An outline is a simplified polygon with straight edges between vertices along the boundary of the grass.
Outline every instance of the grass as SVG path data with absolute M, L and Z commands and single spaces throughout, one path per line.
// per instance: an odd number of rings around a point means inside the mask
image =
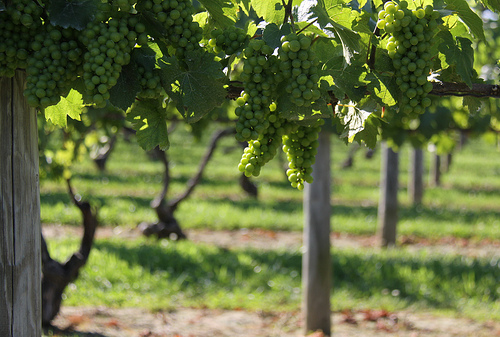
M 213 246 L 184 242 L 154 241 L 141 238 L 129 241 L 110 239 L 97 241 L 87 266 L 82 271 L 78 280 L 66 289 L 64 305 L 77 305 L 123 307 L 142 307 L 153 310 L 173 308 L 181 306 L 272 311 L 300 309 L 301 290 L 301 255 L 299 250 L 263 251 L 252 249 L 224 249 Z M 500 264 L 498 259 L 480 259 L 438 254 L 425 252 L 413 253 L 402 249 L 385 251 L 344 249 L 334 249 L 332 253 L 333 283 L 332 302 L 333 310 L 373 308 L 383 308 L 389 310 L 408 309 L 457 313 L 477 319 L 500 319 Z M 49 241 L 49 248 L 60 260 L 71 254 L 77 246 L 76 240 Z
M 423 205 L 416 207 L 411 204 L 406 194 L 407 175 L 406 167 L 409 151 L 407 147 L 400 150 L 400 221 L 398 229 L 399 234 L 426 237 L 454 236 L 468 238 L 475 237 L 500 239 L 500 209 L 500 156 L 497 148 L 480 140 L 475 140 L 462 150 L 455 153 L 450 172 L 443 175 L 441 187 L 426 188 Z M 235 169 L 242 151 L 231 138 L 222 140 L 222 145 L 215 153 L 206 170 L 203 180 L 190 198 L 181 204 L 176 214 L 182 228 L 225 229 L 254 228 L 295 231 L 302 229 L 302 193 L 291 188 L 285 180 L 279 159 L 272 161 L 264 168 L 260 177 L 253 180 L 259 185 L 259 200 L 248 198 L 238 185 L 239 172 Z M 151 161 L 136 144 L 121 141 L 110 158 L 106 172 L 100 174 L 91 161 L 87 160 L 75 166 L 73 182 L 78 192 L 98 206 L 102 225 L 132 227 L 143 221 L 153 222 L 157 217 L 148 204 L 161 190 L 162 172 L 162 163 Z M 333 139 L 332 174 L 332 227 L 334 231 L 358 234 L 374 234 L 376 227 L 380 157 L 378 151 L 371 160 L 364 159 L 362 151 L 356 153 L 354 167 L 348 170 L 341 170 L 341 165 L 349 149 L 337 139 Z M 178 195 L 196 170 L 196 166 L 204 152 L 203 143 L 197 143 L 182 130 L 177 130 L 171 137 L 172 146 L 168 153 L 172 167 L 171 196 Z M 77 209 L 71 205 L 63 182 L 44 180 L 41 185 L 42 223 L 80 224 L 80 216 Z M 426 154 L 426 167 L 429 167 L 430 154 Z
M 88 264 L 81 272 L 79 279 L 66 289 L 64 305 L 144 307 L 154 310 L 183 306 L 256 310 L 296 310 L 300 308 L 301 284 L 301 256 L 299 251 L 261 251 L 249 249 L 227 249 L 185 242 L 151 241 L 143 238 L 129 241 L 110 239 L 97 240 Z M 500 319 L 500 271 L 498 259 L 479 259 L 425 252 L 415 253 L 399 248 L 394 250 L 346 249 L 332 251 L 333 282 L 332 309 L 384 308 L 388 310 L 411 309 L 457 314 L 480 319 Z M 451 170 L 442 177 L 443 186 L 426 189 L 423 205 L 412 206 L 406 194 L 408 147 L 400 150 L 400 211 L 399 234 L 433 238 L 449 236 L 478 239 L 487 238 L 500 240 L 500 155 L 496 147 L 481 140 L 474 140 L 454 155 Z M 229 138 L 224 140 L 208 166 L 203 180 L 190 198 L 180 205 L 176 215 L 183 229 L 227 229 L 256 228 L 291 231 L 302 231 L 302 193 L 289 187 L 278 159 L 269 163 L 255 182 L 259 185 L 259 199 L 252 199 L 244 194 L 238 184 L 239 173 L 236 168 L 242 150 Z M 78 193 L 99 207 L 101 226 L 133 227 L 143 221 L 153 222 L 157 219 L 149 204 L 161 189 L 162 165 L 149 159 L 135 144 L 121 141 L 109 161 L 106 173 L 99 172 L 89 159 L 75 167 L 73 182 Z M 334 231 L 356 234 L 375 234 L 376 226 L 380 156 L 378 151 L 371 160 L 363 158 L 363 150 L 356 154 L 354 168 L 342 170 L 341 165 L 350 148 L 333 138 L 332 177 L 332 227 Z M 172 146 L 168 153 L 171 161 L 172 195 L 180 194 L 205 150 L 181 129 L 170 136 Z M 46 180 L 41 183 L 42 222 L 79 225 L 81 221 L 77 209 L 71 205 L 63 182 Z M 76 249 L 77 240 L 49 240 L 51 255 L 63 260 Z M 431 155 L 426 154 L 426 168 Z

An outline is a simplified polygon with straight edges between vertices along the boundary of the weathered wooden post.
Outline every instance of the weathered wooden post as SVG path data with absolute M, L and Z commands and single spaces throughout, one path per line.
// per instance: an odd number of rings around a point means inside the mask
M 38 167 L 38 141 L 36 111 L 28 106 L 23 95 L 26 74 L 18 71 L 13 78 L 0 78 L 0 299 L 0 337 L 41 337 L 41 237 Z
M 303 239 L 304 249 L 302 262 L 302 281 L 303 293 L 302 310 L 305 321 L 305 332 L 320 330 L 329 336 L 331 332 L 331 320 L 330 295 L 332 286 L 331 275 L 330 232 L 330 216 L 331 212 L 330 197 L 330 134 L 326 131 L 321 131 L 319 137 L 319 144 L 316 162 L 313 166 L 313 183 L 305 185 L 303 205 L 304 211 L 304 226 Z
M 399 158 L 398 153 L 393 151 L 384 140 L 382 144 L 381 173 L 380 186 L 380 195 L 378 207 L 378 227 L 380 242 L 382 247 L 392 246 L 396 244 L 396 234 L 398 219 L 398 185 L 399 163 Z
M 422 203 L 422 200 L 424 191 L 423 172 L 424 168 L 423 161 L 423 150 L 420 148 L 411 148 L 409 168 L 408 191 L 408 195 L 413 205 L 417 205 Z

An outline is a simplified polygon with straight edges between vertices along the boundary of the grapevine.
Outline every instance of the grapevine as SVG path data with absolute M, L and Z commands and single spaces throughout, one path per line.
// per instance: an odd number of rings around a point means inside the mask
M 408 3 L 403 0 L 398 4 L 390 0 L 384 4 L 384 9 L 379 12 L 377 27 L 390 35 L 387 44 L 388 55 L 392 58 L 395 71 L 396 83 L 399 87 L 402 94 L 399 102 L 400 110 L 406 114 L 422 114 L 431 104 L 431 100 L 427 96 L 432 89 L 432 85 L 427 78 L 429 74 L 433 55 L 430 52 L 434 35 L 436 33 L 438 13 L 429 5 L 424 8 L 408 9 Z

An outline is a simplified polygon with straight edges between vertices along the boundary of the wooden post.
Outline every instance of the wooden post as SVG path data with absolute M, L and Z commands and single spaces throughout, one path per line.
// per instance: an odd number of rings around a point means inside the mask
M 441 182 L 441 156 L 436 152 L 434 153 L 433 154 L 433 159 L 431 163 L 430 178 L 431 179 L 430 184 L 432 186 L 440 186 Z
M 18 71 L 13 78 L 0 78 L 0 271 L 0 337 L 41 337 L 41 238 L 38 163 L 38 134 L 35 110 L 27 105 L 23 93 L 25 74 Z
M 409 169 L 408 190 L 408 194 L 411 201 L 414 205 L 421 204 L 423 196 L 424 191 L 423 174 L 424 167 L 423 162 L 423 150 L 420 148 L 411 148 L 410 160 Z
M 381 176 L 380 183 L 380 195 L 378 209 L 378 227 L 380 242 L 382 247 L 392 246 L 396 244 L 396 232 L 398 220 L 398 186 L 399 158 L 398 153 L 394 152 L 385 141 L 382 144 Z
M 321 330 L 328 336 L 331 331 L 331 320 L 330 295 L 332 286 L 331 277 L 330 232 L 330 217 L 331 213 L 330 196 L 330 136 L 328 132 L 321 131 L 319 137 L 319 144 L 316 162 L 313 166 L 313 183 L 305 185 L 303 202 L 304 214 L 304 227 L 303 238 L 304 250 L 302 262 L 302 284 L 303 290 L 302 309 L 305 321 L 305 332 Z

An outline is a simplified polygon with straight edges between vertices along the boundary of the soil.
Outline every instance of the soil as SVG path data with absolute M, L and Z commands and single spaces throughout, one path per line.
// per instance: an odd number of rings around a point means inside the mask
M 55 335 L 65 335 L 69 333 L 79 336 L 114 337 L 224 337 L 229 336 L 252 337 L 294 337 L 305 336 L 300 312 L 253 312 L 238 310 L 220 310 L 185 308 L 177 308 L 173 311 L 165 311 L 151 312 L 143 309 L 133 308 L 118 309 L 102 307 L 67 307 L 63 305 L 60 313 L 53 322 Z M 398 336 L 405 337 L 438 336 L 443 337 L 460 336 L 489 337 L 500 336 L 500 322 L 493 321 L 477 322 L 466 318 L 438 316 L 423 312 L 400 311 L 392 313 L 384 311 L 367 310 L 355 312 L 348 311 L 332 313 L 333 335 L 345 337 L 358 336 Z M 187 230 L 188 239 L 194 242 L 213 244 L 230 249 L 235 248 L 253 247 L 261 249 L 300 249 L 302 242 L 301 233 L 291 232 L 277 232 L 265 230 L 212 231 L 203 230 Z M 500 241 L 445 238 L 432 240 L 412 237 L 401 237 L 399 244 L 413 250 L 425 249 L 442 253 L 459 254 L 474 257 L 498 256 Z M 332 245 L 336 247 L 377 247 L 377 241 L 374 236 L 360 236 L 332 233 Z M 43 225 L 43 233 L 46 238 L 73 236 L 81 235 L 81 229 L 76 227 L 53 225 Z M 112 237 L 134 238 L 141 235 L 138 230 L 132 229 L 103 227 L 98 229 L 96 234 L 97 238 Z M 308 335 L 312 337 L 323 337 L 323 333 L 318 332 Z

